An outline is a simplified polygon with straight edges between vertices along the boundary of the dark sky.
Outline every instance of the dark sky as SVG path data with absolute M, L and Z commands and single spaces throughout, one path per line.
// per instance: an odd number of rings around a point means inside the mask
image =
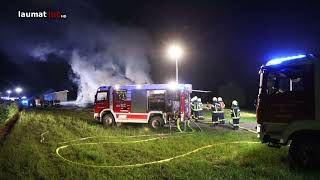
M 28 94 L 32 95 L 51 88 L 58 89 L 75 87 L 70 79 L 72 72 L 67 62 L 63 58 L 52 53 L 48 58 L 47 62 L 35 61 L 28 54 L 34 44 L 39 43 L 61 45 L 71 49 L 72 44 L 64 45 L 64 39 L 71 35 L 77 34 L 77 29 L 81 29 L 83 25 L 94 28 L 97 24 L 105 27 L 114 26 L 134 27 L 143 30 L 152 40 L 152 46 L 149 56 L 152 80 L 156 83 L 165 83 L 170 79 L 174 79 L 175 64 L 163 55 L 166 45 L 173 41 L 178 41 L 183 45 L 185 52 L 183 59 L 181 59 L 179 67 L 180 78 L 182 82 L 191 83 L 195 89 L 211 90 L 216 94 L 222 94 L 223 89 L 234 88 L 241 91 L 240 95 L 245 97 L 246 104 L 250 104 L 257 95 L 258 68 L 270 58 L 292 55 L 308 52 L 318 52 L 320 45 L 320 6 L 314 1 L 243 1 L 167 0 L 144 0 L 91 1 L 86 0 L 62 2 L 54 1 L 33 0 L 28 2 L 22 1 L 11 1 L 3 2 L 0 14 L 0 92 L 18 85 L 25 87 Z M 18 10 L 27 11 L 49 10 L 64 11 L 69 17 L 64 20 L 57 20 L 21 19 L 17 18 Z M 90 39 L 90 34 L 80 35 Z M 72 30 L 65 33 L 65 26 Z

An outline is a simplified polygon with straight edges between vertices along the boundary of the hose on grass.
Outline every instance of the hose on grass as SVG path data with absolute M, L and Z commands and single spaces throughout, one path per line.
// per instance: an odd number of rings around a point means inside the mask
M 49 133 L 49 131 L 46 131 L 44 132 L 40 135 L 41 139 L 40 138 L 40 143 L 44 143 L 45 138 L 44 135 Z
M 247 128 L 240 126 L 238 127 L 249 132 L 257 134 L 257 132 Z
M 77 142 L 106 136 L 94 136 L 71 140 L 58 143 L 62 146 L 57 147 L 55 151 L 56 155 L 64 161 L 68 163 L 76 165 L 85 167 L 98 168 L 134 168 L 143 167 L 149 165 L 166 163 L 171 161 L 177 159 L 196 153 L 205 149 L 211 148 L 217 146 L 231 144 L 255 144 L 260 142 L 248 141 L 242 141 L 228 142 L 212 144 L 203 146 L 182 154 L 168 158 L 160 160 L 142 163 L 131 164 L 121 165 L 101 165 L 87 164 L 70 160 L 65 157 L 61 154 L 61 151 L 68 148 L 72 146 L 85 146 L 90 145 L 113 144 L 127 144 L 144 143 L 157 140 L 166 139 L 170 137 L 190 135 L 195 135 L 196 130 L 191 127 L 191 123 L 192 122 L 188 121 L 188 126 L 193 132 L 182 132 L 180 126 L 180 122 L 177 123 L 177 128 L 181 131 L 173 134 L 170 133 L 164 134 L 142 135 L 126 136 L 121 137 L 126 138 L 150 137 L 151 138 L 140 140 L 118 141 L 104 142 L 96 142 L 74 143 Z M 44 137 L 45 134 L 50 133 L 47 131 L 42 133 L 40 143 L 44 143 L 45 138 Z M 202 129 L 196 123 L 192 121 L 200 130 L 201 133 Z M 119 138 L 116 136 L 108 136 L 111 138 Z
M 180 124 L 181 122 L 179 117 L 177 120 L 177 128 L 180 132 L 184 132 L 181 130 Z
M 66 162 L 76 165 L 87 167 L 98 168 L 132 168 L 143 167 L 149 165 L 165 163 L 180 158 L 196 153 L 205 149 L 211 148 L 217 146 L 231 144 L 255 144 L 260 142 L 248 141 L 242 141 L 228 142 L 212 144 L 203 146 L 182 154 L 168 158 L 156 161 L 147 162 L 143 163 L 132 164 L 122 165 L 99 165 L 87 164 L 73 161 L 66 158 L 61 155 L 60 152 L 63 149 L 65 149 L 71 146 L 94 145 L 101 144 L 107 144 L 107 143 L 111 144 L 122 143 L 120 144 L 139 143 L 146 142 L 156 140 L 160 138 L 149 138 L 151 139 L 122 142 L 104 142 L 88 143 L 84 143 L 65 145 L 61 146 L 56 149 L 56 153 L 60 158 Z
M 195 129 L 191 127 L 191 123 L 189 122 L 191 122 L 197 126 L 201 133 L 202 129 L 201 128 L 195 121 L 191 120 L 185 120 L 187 121 L 187 125 L 191 130 L 192 132 L 196 132 L 196 130 Z M 181 132 L 186 132 L 187 130 L 188 129 L 184 129 L 184 131 L 182 130 L 180 125 L 181 121 L 181 120 L 179 117 L 177 120 L 177 129 Z

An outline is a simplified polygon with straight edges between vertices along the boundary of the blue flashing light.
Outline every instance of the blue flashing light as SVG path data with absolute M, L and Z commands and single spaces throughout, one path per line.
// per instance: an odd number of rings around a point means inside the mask
M 22 105 L 27 106 L 28 106 L 28 100 L 22 100 L 21 103 Z
M 107 91 L 108 90 L 108 86 L 100 86 L 98 89 L 98 91 Z
M 298 59 L 305 58 L 306 56 L 307 55 L 300 54 L 300 55 L 285 57 L 280 58 L 272 59 L 267 62 L 266 66 L 277 65 L 282 63 L 282 62 Z

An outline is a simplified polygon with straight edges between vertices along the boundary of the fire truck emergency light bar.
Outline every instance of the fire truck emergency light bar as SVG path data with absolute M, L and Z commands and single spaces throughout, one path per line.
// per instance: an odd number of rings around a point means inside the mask
M 304 58 L 307 56 L 303 54 L 300 54 L 300 55 L 285 57 L 280 58 L 272 59 L 267 62 L 266 66 L 277 65 L 282 63 L 282 62 L 298 59 Z

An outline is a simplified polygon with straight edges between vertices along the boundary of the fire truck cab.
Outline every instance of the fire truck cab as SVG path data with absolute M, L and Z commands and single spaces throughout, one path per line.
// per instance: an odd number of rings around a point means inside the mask
M 182 121 L 190 117 L 190 94 L 192 91 L 192 86 L 189 84 L 146 84 L 144 85 L 127 85 L 103 86 L 99 87 L 95 96 L 94 111 L 94 118 L 102 122 L 105 127 L 114 125 L 116 123 L 148 123 L 151 128 L 157 129 L 172 120 L 175 121 L 180 117 Z
M 269 143 L 270 146 L 280 147 L 282 145 L 290 145 L 289 152 L 289 158 L 291 163 L 298 166 L 303 167 L 313 166 L 320 162 L 320 112 L 320 61 L 314 55 L 310 54 L 302 55 L 300 55 L 270 60 L 267 64 L 262 66 L 260 70 L 260 79 L 259 92 L 256 111 L 257 111 L 257 120 L 258 124 L 257 128 L 258 136 L 263 143 Z

